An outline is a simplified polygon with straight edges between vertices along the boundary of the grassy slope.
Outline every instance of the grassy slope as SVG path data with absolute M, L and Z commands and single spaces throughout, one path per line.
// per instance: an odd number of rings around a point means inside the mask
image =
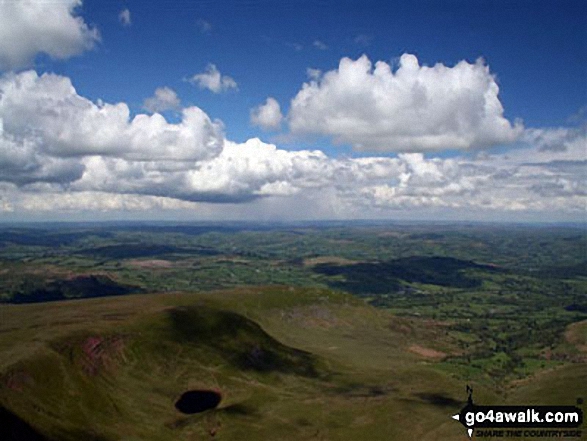
M 205 294 L 143 295 L 26 305 L 0 305 L 0 404 L 52 439 L 139 440 L 190 440 L 213 439 L 282 440 L 465 440 L 464 429 L 448 417 L 463 406 L 464 383 L 435 368 L 433 361 L 409 350 L 413 345 L 450 353 L 454 348 L 442 325 L 424 320 L 398 318 L 349 296 L 327 290 L 292 288 L 243 289 Z M 508 390 L 507 398 L 477 385 L 474 398 L 480 403 L 543 403 L 553 400 L 561 404 L 572 404 L 576 396 L 587 396 L 585 364 L 552 371 Z M 177 412 L 173 404 L 183 391 L 197 388 L 214 389 L 224 394 L 219 409 L 188 417 Z

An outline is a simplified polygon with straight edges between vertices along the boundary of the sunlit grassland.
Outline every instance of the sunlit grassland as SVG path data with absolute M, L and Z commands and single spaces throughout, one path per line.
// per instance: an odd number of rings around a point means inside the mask
M 0 306 L 0 403 L 44 434 L 59 439 L 208 439 L 213 432 L 217 439 L 398 439 L 464 439 L 462 427 L 448 417 L 463 405 L 465 384 L 455 373 L 438 367 L 437 362 L 409 350 L 414 345 L 447 352 L 457 349 L 455 339 L 445 333 L 446 325 L 426 319 L 395 317 L 387 311 L 376 309 L 349 295 L 325 289 L 283 288 L 252 288 L 197 294 L 152 294 L 40 304 Z M 552 400 L 563 403 L 585 391 L 584 368 L 560 368 L 502 392 L 474 382 L 476 401 L 498 403 L 528 400 L 539 403 Z M 218 409 L 191 416 L 179 414 L 172 404 L 183 391 L 195 388 L 219 390 L 224 397 Z M 103 354 L 89 366 L 83 347 L 90 337 L 103 339 Z M 272 357 L 248 365 L 246 355 L 253 347 Z

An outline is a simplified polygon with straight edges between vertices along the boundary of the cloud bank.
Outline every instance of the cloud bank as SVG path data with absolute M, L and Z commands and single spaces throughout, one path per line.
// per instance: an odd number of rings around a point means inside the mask
M 395 156 L 367 157 L 331 157 L 320 150 L 286 150 L 255 138 L 239 144 L 225 139 L 221 122 L 213 120 L 198 107 L 181 108 L 181 121 L 172 124 L 157 112 L 178 97 L 170 90 L 154 95 L 150 114 L 131 115 L 127 104 L 94 102 L 78 94 L 68 77 L 27 71 L 18 74 L 8 73 L 0 77 L 0 211 L 187 210 L 221 213 L 242 211 L 246 207 L 284 218 L 295 216 L 340 218 L 377 217 L 423 209 L 471 212 L 527 212 L 584 214 L 586 207 L 587 136 L 585 127 L 569 128 L 527 129 L 518 137 L 522 146 L 504 153 L 433 157 L 417 152 L 403 152 Z M 272 103 L 268 99 L 263 108 Z

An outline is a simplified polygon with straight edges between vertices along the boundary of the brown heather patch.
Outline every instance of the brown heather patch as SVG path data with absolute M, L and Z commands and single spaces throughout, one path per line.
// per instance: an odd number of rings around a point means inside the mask
M 580 352 L 587 353 L 587 321 L 580 322 L 569 325 L 565 333 L 565 337 L 566 341 L 575 346 Z
M 117 336 L 105 338 L 100 336 L 90 336 L 81 344 L 82 354 L 80 361 L 83 370 L 86 374 L 94 376 L 105 370 L 109 370 L 113 368 L 117 360 L 124 359 L 124 342 L 122 338 Z

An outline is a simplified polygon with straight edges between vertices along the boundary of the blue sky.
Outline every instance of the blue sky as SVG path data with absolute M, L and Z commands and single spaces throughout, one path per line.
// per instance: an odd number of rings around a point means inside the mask
M 472 61 L 482 56 L 498 79 L 501 99 L 508 119 L 522 118 L 528 126 L 562 126 L 587 103 L 587 44 L 585 2 L 564 0 L 558 1 L 413 1 L 409 2 L 375 1 L 204 1 L 148 2 L 142 1 L 108 2 L 87 0 L 82 7 L 82 16 L 101 30 L 102 42 L 92 51 L 64 62 L 44 62 L 40 68 L 70 76 L 81 94 L 111 102 L 124 101 L 139 111 L 143 100 L 157 87 L 167 85 L 174 88 L 185 102 L 197 105 L 226 123 L 228 135 L 242 142 L 258 132 L 249 126 L 248 109 L 271 95 L 286 105 L 306 79 L 306 69 L 310 67 L 328 70 L 336 67 L 341 57 L 356 58 L 364 53 L 374 60 L 392 61 L 405 52 L 416 54 L 422 64 L 432 65 L 438 62 L 452 65 L 463 59 Z M 203 70 L 210 62 L 239 82 L 239 92 L 216 96 L 185 83 L 183 79 Z M 123 8 L 131 10 L 132 26 L 121 27 L 117 16 Z M 329 47 L 321 51 L 312 44 L 319 40 Z M 209 23 L 211 30 L 203 31 L 197 21 Z
M 62 0 L 64 13 L 55 19 L 66 35 L 60 39 L 33 22 L 29 33 L 48 44 L 24 41 L 18 30 L 4 30 L 5 48 L 0 43 L 0 69 L 6 91 L 25 72 L 49 73 L 74 85 L 79 106 L 122 103 L 130 108 L 129 128 L 136 114 L 152 114 L 144 103 L 159 88 L 167 88 L 180 100 L 169 109 L 158 109 L 171 125 L 182 124 L 182 108 L 198 107 L 218 127 L 212 138 L 225 146 L 206 151 L 195 146 L 185 175 L 148 176 L 149 167 L 168 171 L 168 164 L 147 165 L 148 161 L 176 161 L 176 148 L 156 143 L 144 149 L 170 148 L 163 157 L 132 153 L 114 153 L 114 147 L 102 148 L 106 141 L 86 139 L 87 131 L 73 136 L 63 120 L 43 118 L 38 127 L 17 127 L 11 121 L 24 111 L 12 100 L 0 105 L 0 117 L 4 122 L 6 168 L 3 193 L 4 210 L 0 217 L 61 216 L 69 210 L 81 212 L 112 211 L 113 216 L 148 216 L 164 204 L 172 217 L 197 212 L 205 218 L 223 218 L 229 213 L 254 219 L 259 211 L 283 213 L 283 206 L 331 205 L 331 210 L 307 212 L 307 218 L 402 217 L 426 218 L 440 214 L 448 218 L 470 217 L 471 203 L 493 219 L 543 219 L 546 213 L 559 210 L 558 220 L 585 219 L 585 167 L 576 166 L 585 162 L 585 111 L 587 103 L 587 11 L 583 1 L 506 0 L 324 1 L 132 1 Z M 391 73 L 383 76 L 400 88 L 422 82 L 428 98 L 438 92 L 437 104 L 416 113 L 435 122 L 404 133 L 398 119 L 411 124 L 403 99 L 381 83 L 369 99 L 357 98 L 341 73 L 344 58 L 351 60 L 358 71 L 368 69 L 364 81 L 373 80 L 374 64 L 381 60 L 389 65 Z M 486 119 L 468 121 L 466 110 L 441 105 L 454 95 L 444 89 L 445 73 L 403 84 L 396 78 L 405 53 L 417 56 L 416 67 L 441 65 L 454 73 L 460 106 L 486 99 Z M 386 163 L 386 172 L 374 175 L 353 171 L 348 188 L 331 176 L 374 165 L 343 161 L 362 157 L 379 158 Z M 254 122 L 251 115 L 270 96 L 281 106 L 273 127 Z M 232 85 L 213 91 L 194 80 L 194 75 L 205 74 L 212 64 Z M 16 23 L 41 2 L 18 0 L 0 4 Z M 118 173 L 122 167 L 135 170 L 132 183 L 120 174 L 111 174 L 98 186 L 92 166 Z M 298 166 L 303 160 L 286 152 L 300 151 L 305 161 L 320 162 L 324 176 L 305 175 L 309 166 Z M 226 164 L 248 153 L 260 168 L 227 169 Z M 105 207 L 84 202 L 93 193 L 107 199 L 109 194 L 125 200 Z M 314 80 L 315 96 L 308 106 L 302 105 L 302 90 Z M 27 161 L 8 158 L 33 143 L 31 132 L 36 136 Z M 45 192 L 55 198 L 55 209 L 36 204 Z M 318 189 L 332 194 L 328 201 L 313 201 L 310 193 Z M 31 92 L 28 108 L 51 105 Z M 225 187 L 212 187 L 197 180 L 206 178 L 226 182 Z M 510 189 L 524 186 L 524 193 L 505 201 Z M 258 146 L 237 148 L 253 138 L 260 138 Z M 49 82 L 31 78 L 38 87 L 55 88 Z M 202 167 L 219 171 L 205 178 L 199 171 Z M 568 166 L 562 173 L 552 171 L 562 160 Z M 372 116 L 374 133 L 362 133 Z M 525 163 L 541 164 L 541 170 L 528 170 Z M 340 75 L 336 83 L 327 81 L 328 73 Z M 313 79 L 308 76 L 308 68 L 321 70 Z M 169 204 L 152 198 L 169 198 L 180 205 Z M 326 157 L 305 156 L 316 149 Z M 492 183 L 502 185 L 502 194 L 495 193 Z M 358 61 L 365 54 L 371 70 Z M 63 96 L 53 98 L 63 104 L 72 101 Z M 171 191 L 172 185 L 186 185 L 181 191 Z M 71 36 L 75 25 L 84 36 Z M 351 109 L 342 116 L 338 110 L 348 105 Z M 114 191 L 117 178 L 124 190 Z M 506 184 L 500 176 L 515 176 Z M 267 153 L 273 143 L 278 152 Z M 65 23 L 72 16 L 78 23 Z M 153 182 L 166 182 L 156 189 Z

